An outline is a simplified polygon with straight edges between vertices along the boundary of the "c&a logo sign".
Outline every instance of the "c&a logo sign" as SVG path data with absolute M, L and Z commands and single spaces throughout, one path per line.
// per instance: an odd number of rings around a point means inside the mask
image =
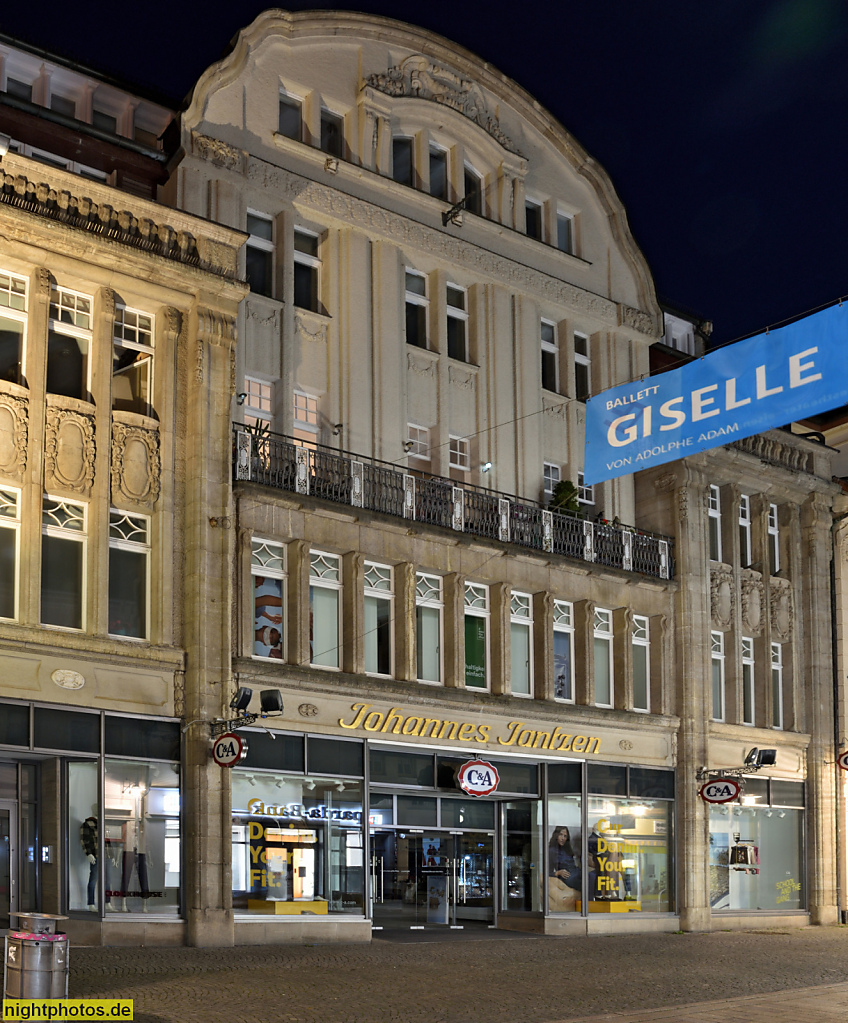
M 457 779 L 462 790 L 471 795 L 478 796 L 489 795 L 497 789 L 499 782 L 499 775 L 497 769 L 490 763 L 480 760 L 473 760 L 463 764 L 458 773 Z
M 728 778 L 717 778 L 709 781 L 703 785 L 699 791 L 701 798 L 708 803 L 715 804 L 727 803 L 737 799 L 741 790 L 741 785 L 737 780 Z

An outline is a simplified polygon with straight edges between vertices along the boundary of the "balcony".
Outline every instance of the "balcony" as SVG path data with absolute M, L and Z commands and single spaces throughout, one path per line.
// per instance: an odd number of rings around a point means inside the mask
M 548 510 L 533 501 L 503 494 L 424 473 L 412 473 L 390 463 L 318 445 L 306 447 L 293 438 L 273 433 L 254 434 L 234 423 L 233 478 L 328 501 L 516 545 L 520 547 L 662 579 L 673 578 L 673 542 L 670 538 L 601 520 L 593 522 L 577 514 Z

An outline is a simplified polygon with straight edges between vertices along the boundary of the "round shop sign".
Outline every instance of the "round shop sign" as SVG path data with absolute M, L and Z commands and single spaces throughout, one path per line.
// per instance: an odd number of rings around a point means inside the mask
M 248 750 L 247 743 L 235 733 L 225 733 L 214 741 L 212 749 L 213 758 L 218 765 L 224 767 L 232 767 L 238 764 L 247 754 Z
M 741 790 L 741 784 L 737 780 L 728 778 L 717 778 L 709 781 L 703 785 L 699 791 L 701 798 L 708 803 L 717 804 L 730 802 L 738 798 Z
M 497 769 L 490 763 L 480 760 L 473 760 L 463 764 L 458 773 L 457 778 L 461 789 L 472 796 L 484 796 L 496 791 L 499 783 L 499 775 Z
M 848 749 L 839 754 L 836 761 L 838 767 L 844 770 L 848 771 Z

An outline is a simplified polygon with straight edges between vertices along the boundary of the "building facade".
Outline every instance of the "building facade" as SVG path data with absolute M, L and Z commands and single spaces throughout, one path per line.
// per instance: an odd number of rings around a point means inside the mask
M 59 403 L 113 439 L 95 446 L 88 490 L 60 485 L 48 457 L 56 442 L 31 430 L 7 486 L 31 488 L 8 520 L 35 537 L 19 570 L 30 594 L 0 624 L 7 656 L 3 698 L 21 724 L 0 750 L 17 775 L 14 818 L 22 832 L 35 794 L 33 899 L 71 912 L 71 933 L 88 941 L 217 944 L 369 939 L 375 928 L 514 928 L 555 934 L 792 925 L 836 920 L 833 735 L 829 586 L 831 474 L 827 447 L 778 431 L 641 474 L 587 487 L 581 468 L 586 402 L 606 387 L 650 375 L 660 343 L 665 365 L 701 344 L 680 316 L 664 322 L 649 272 L 609 179 L 576 141 L 520 87 L 457 45 L 405 24 L 356 14 L 267 12 L 239 35 L 230 53 L 202 76 L 183 115 L 156 204 L 92 184 L 92 202 L 171 229 L 180 258 L 93 239 L 52 289 L 89 297 L 107 287 L 157 327 L 153 391 L 155 416 L 119 408 L 120 375 L 102 368 L 87 391 Z M 99 495 L 100 520 L 91 512 L 86 617 L 54 623 L 43 565 L 89 495 Z M 114 559 L 115 625 L 108 553 L 136 554 L 141 516 L 149 518 L 150 602 L 145 631 L 117 614 L 122 560 Z M 157 499 L 124 498 L 116 436 L 123 421 L 157 436 Z M 741 801 L 709 809 L 697 793 L 710 775 L 741 768 L 751 747 L 777 749 L 776 761 L 747 780 Z M 1 391 L 51 414 L 50 361 L 50 323 L 65 322 L 61 300 L 45 321 L 47 367 L 9 380 Z M 55 753 L 42 742 L 77 707 L 98 718 L 98 747 Z M 284 710 L 244 727 L 230 701 L 242 689 L 280 692 Z M 248 753 L 231 769 L 212 761 L 212 737 L 234 722 Z M 92 297 L 107 350 L 119 366 L 113 306 Z M 0 267 L 24 281 L 45 259 L 22 247 Z M 9 153 L 2 161 L 8 190 L 22 173 L 38 193 L 31 160 Z M 24 206 L 0 210 L 78 237 Z M 118 767 L 144 750 L 153 765 L 143 777 Z

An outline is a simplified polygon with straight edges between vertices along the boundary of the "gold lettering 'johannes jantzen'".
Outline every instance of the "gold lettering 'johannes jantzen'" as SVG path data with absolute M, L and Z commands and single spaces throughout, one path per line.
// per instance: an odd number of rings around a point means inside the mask
M 337 719 L 342 728 L 352 730 L 361 729 L 373 733 L 455 740 L 461 742 L 487 743 L 491 740 L 490 725 L 404 714 L 401 708 L 391 707 L 387 712 L 372 710 L 372 704 L 356 703 L 351 706 L 352 720 Z M 600 753 L 600 737 L 568 734 L 558 726 L 548 731 L 529 728 L 522 721 L 510 721 L 507 726 L 506 737 L 497 736 L 498 745 L 578 753 Z

